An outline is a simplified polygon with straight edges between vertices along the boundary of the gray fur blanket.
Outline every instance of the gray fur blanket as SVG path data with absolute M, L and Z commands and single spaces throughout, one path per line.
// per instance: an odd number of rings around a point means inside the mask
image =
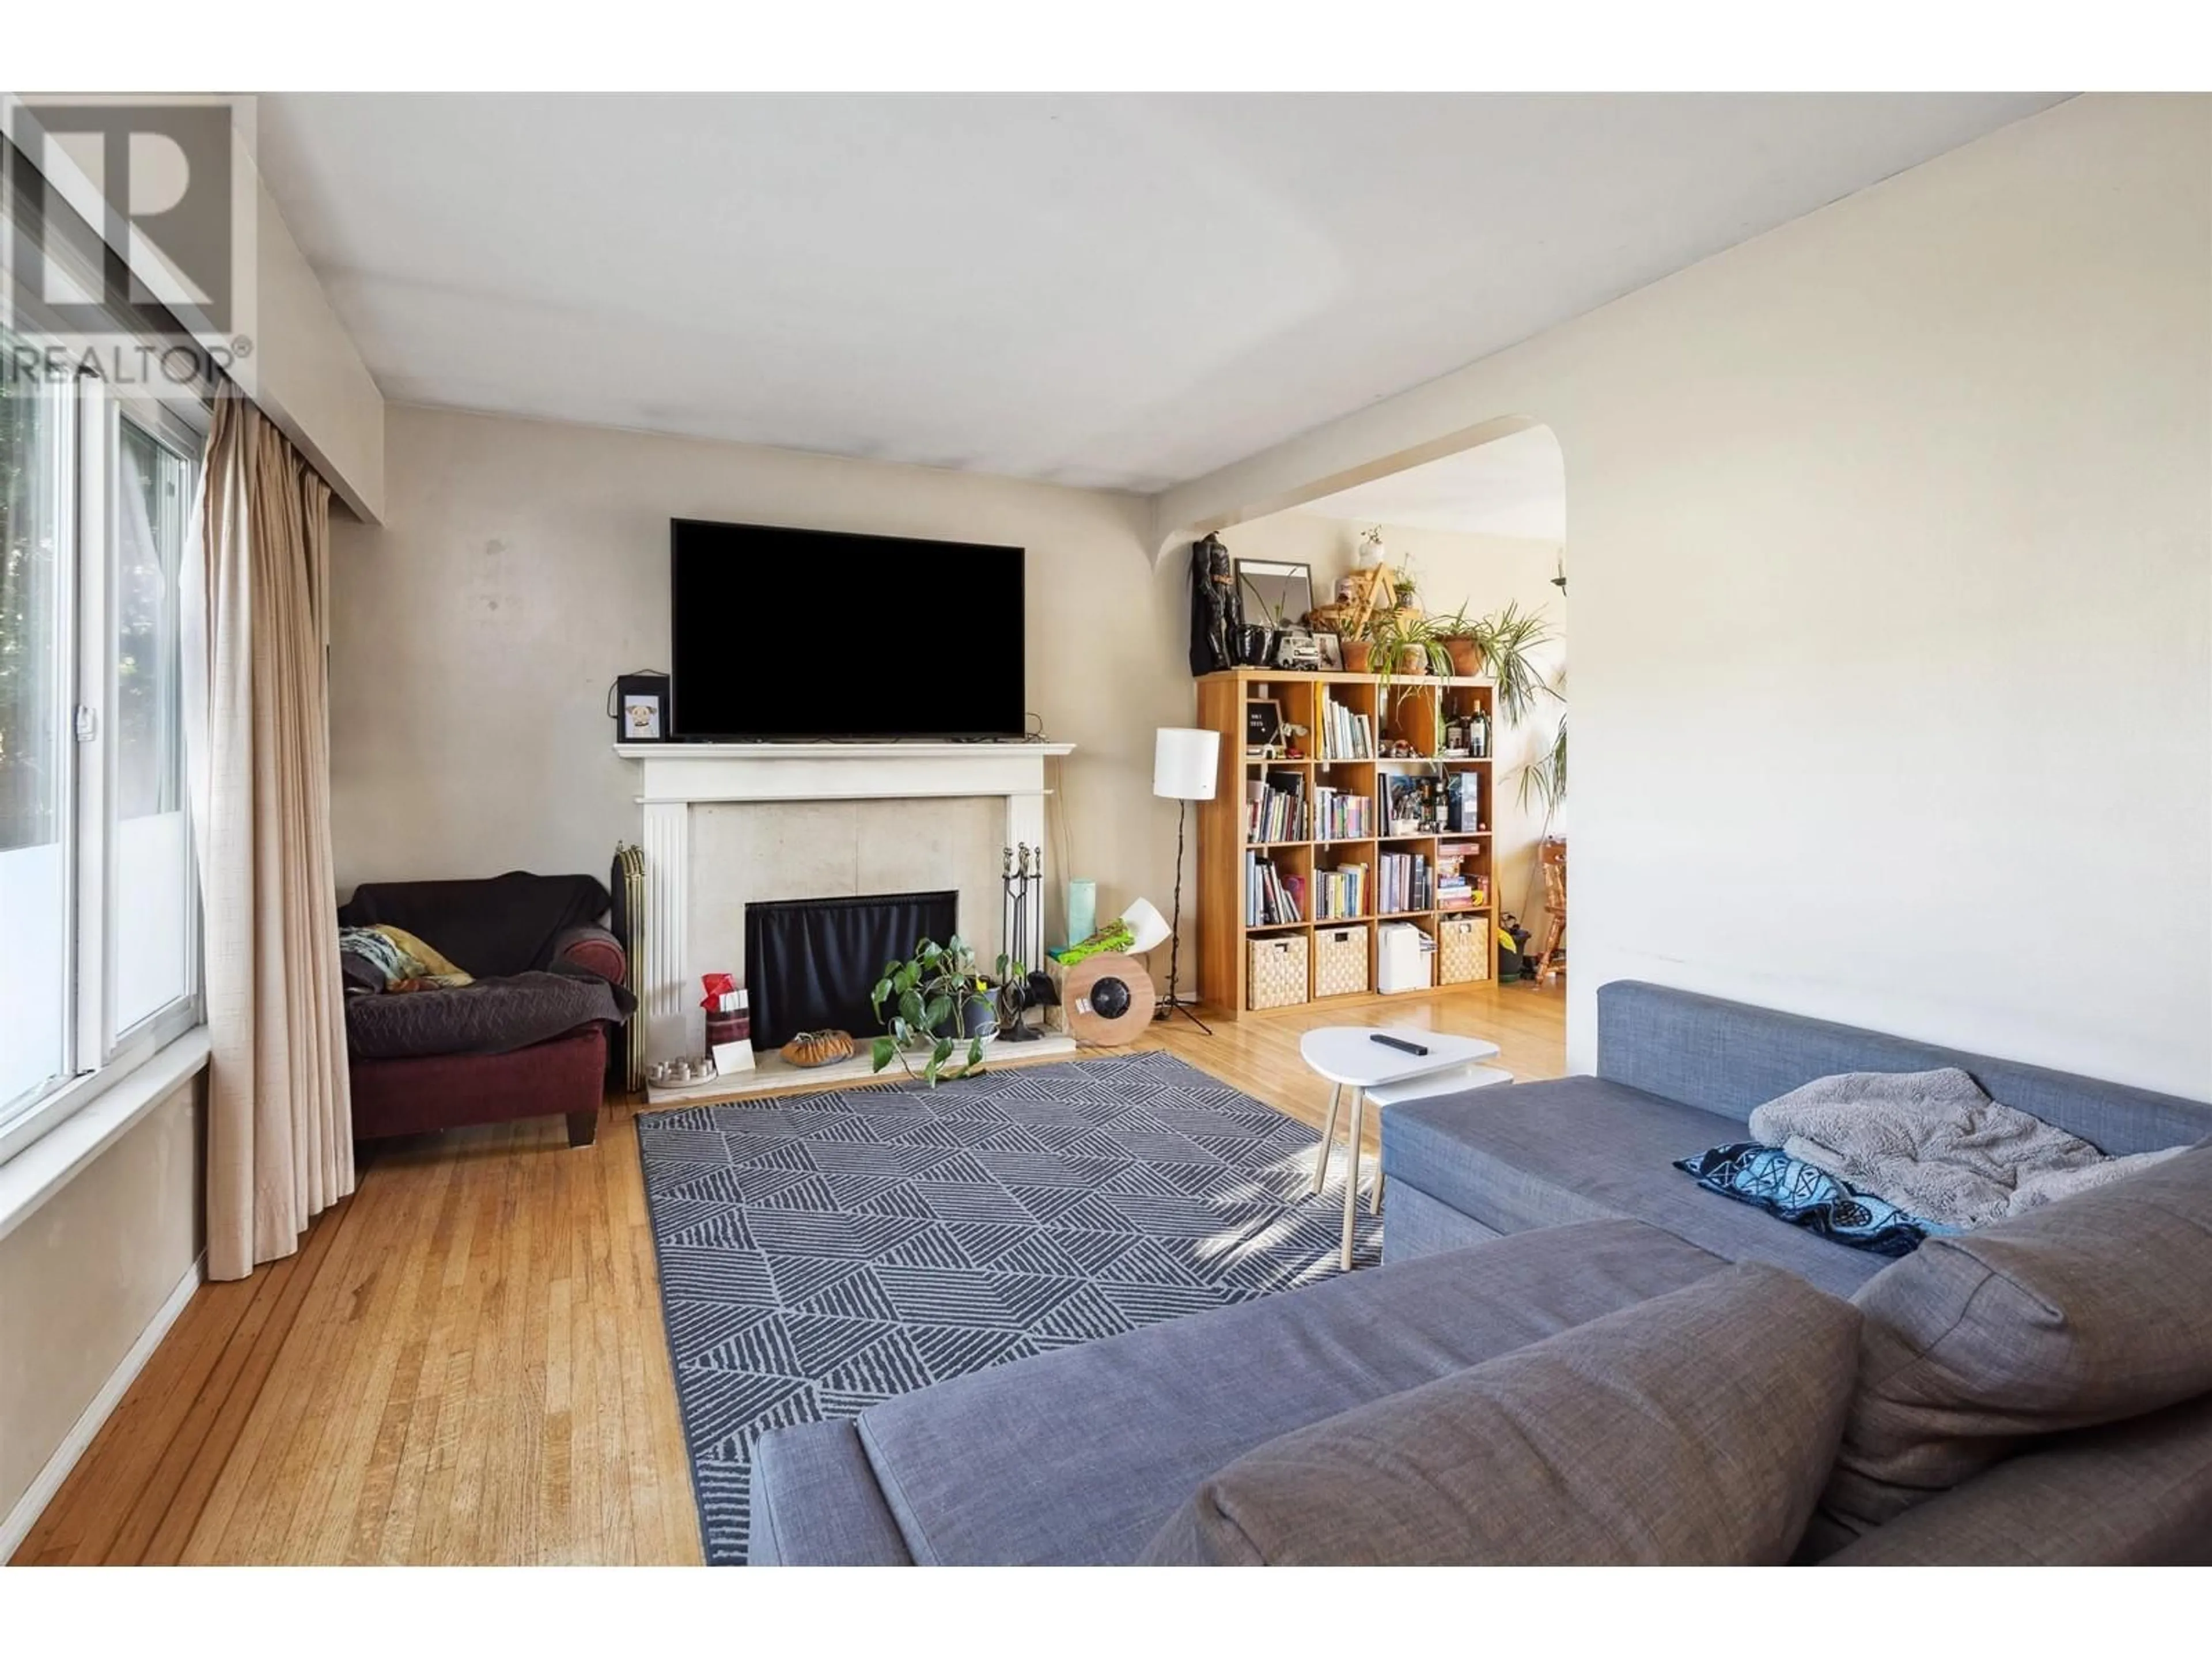
M 2123 1177 L 2183 1151 L 2182 1147 L 2124 1157 L 2107 1157 L 2089 1143 L 2037 1118 L 1993 1101 L 1964 1070 L 1948 1068 L 1913 1073 L 1857 1073 L 1821 1078 L 1754 1109 L 1749 1121 L 1753 1136 L 1928 1221 L 1958 1228 L 1974 1228 Z

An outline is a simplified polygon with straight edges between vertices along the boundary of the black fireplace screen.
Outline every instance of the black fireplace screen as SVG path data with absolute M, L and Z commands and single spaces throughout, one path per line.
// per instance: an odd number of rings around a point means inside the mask
M 799 1031 L 839 1028 L 858 1037 L 878 1034 L 884 1029 L 870 1006 L 870 994 L 887 962 L 908 957 L 923 938 L 945 942 L 957 927 L 957 894 L 939 892 L 747 903 L 745 910 L 744 976 L 750 999 L 752 1044 L 757 1050 L 779 1048 Z

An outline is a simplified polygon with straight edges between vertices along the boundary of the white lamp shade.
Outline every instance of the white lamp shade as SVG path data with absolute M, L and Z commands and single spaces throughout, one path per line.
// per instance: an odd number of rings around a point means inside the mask
M 1220 737 L 1217 731 L 1189 728 L 1158 728 L 1157 732 L 1153 793 L 1158 797 L 1187 800 L 1210 800 L 1215 797 Z
M 1169 922 L 1151 902 L 1139 897 L 1123 911 L 1120 919 L 1130 926 L 1134 937 L 1127 950 L 1129 954 L 1143 955 L 1167 942 L 1171 931 Z

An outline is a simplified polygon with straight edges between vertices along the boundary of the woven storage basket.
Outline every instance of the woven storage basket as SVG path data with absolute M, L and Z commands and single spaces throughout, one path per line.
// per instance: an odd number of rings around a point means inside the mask
M 1314 936 L 1316 996 L 1364 994 L 1370 990 L 1369 933 L 1364 926 L 1317 930 Z
M 1303 933 L 1257 938 L 1249 940 L 1248 1006 L 1255 1011 L 1299 1005 L 1308 1001 L 1308 939 Z
M 1461 917 L 1440 917 L 1437 925 L 1437 980 L 1439 984 L 1464 983 L 1490 979 L 1492 953 L 1486 947 L 1489 923 L 1486 915 Z

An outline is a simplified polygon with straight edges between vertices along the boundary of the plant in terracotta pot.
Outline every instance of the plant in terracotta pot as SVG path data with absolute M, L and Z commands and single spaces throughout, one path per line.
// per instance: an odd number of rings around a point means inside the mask
M 1438 643 L 1443 646 L 1450 659 L 1452 674 L 1465 678 L 1480 677 L 1486 660 L 1483 647 L 1475 632 L 1477 623 L 1467 617 L 1464 605 L 1450 617 L 1436 619 L 1431 625 Z
M 1401 610 L 1382 615 L 1372 628 L 1372 669 L 1380 679 L 1379 691 L 1386 691 L 1393 678 L 1448 675 L 1452 672 L 1451 657 L 1433 634 L 1434 623 L 1425 617 Z
M 1532 653 L 1554 638 L 1541 611 L 1523 611 L 1516 602 L 1509 602 L 1501 611 L 1470 618 L 1464 605 L 1451 616 L 1433 620 L 1428 625 L 1430 635 L 1442 646 L 1453 666 L 1446 672 L 1465 674 L 1489 673 L 1496 686 L 1499 712 L 1509 724 L 1518 724 L 1524 720 L 1540 696 L 1551 692 Z

